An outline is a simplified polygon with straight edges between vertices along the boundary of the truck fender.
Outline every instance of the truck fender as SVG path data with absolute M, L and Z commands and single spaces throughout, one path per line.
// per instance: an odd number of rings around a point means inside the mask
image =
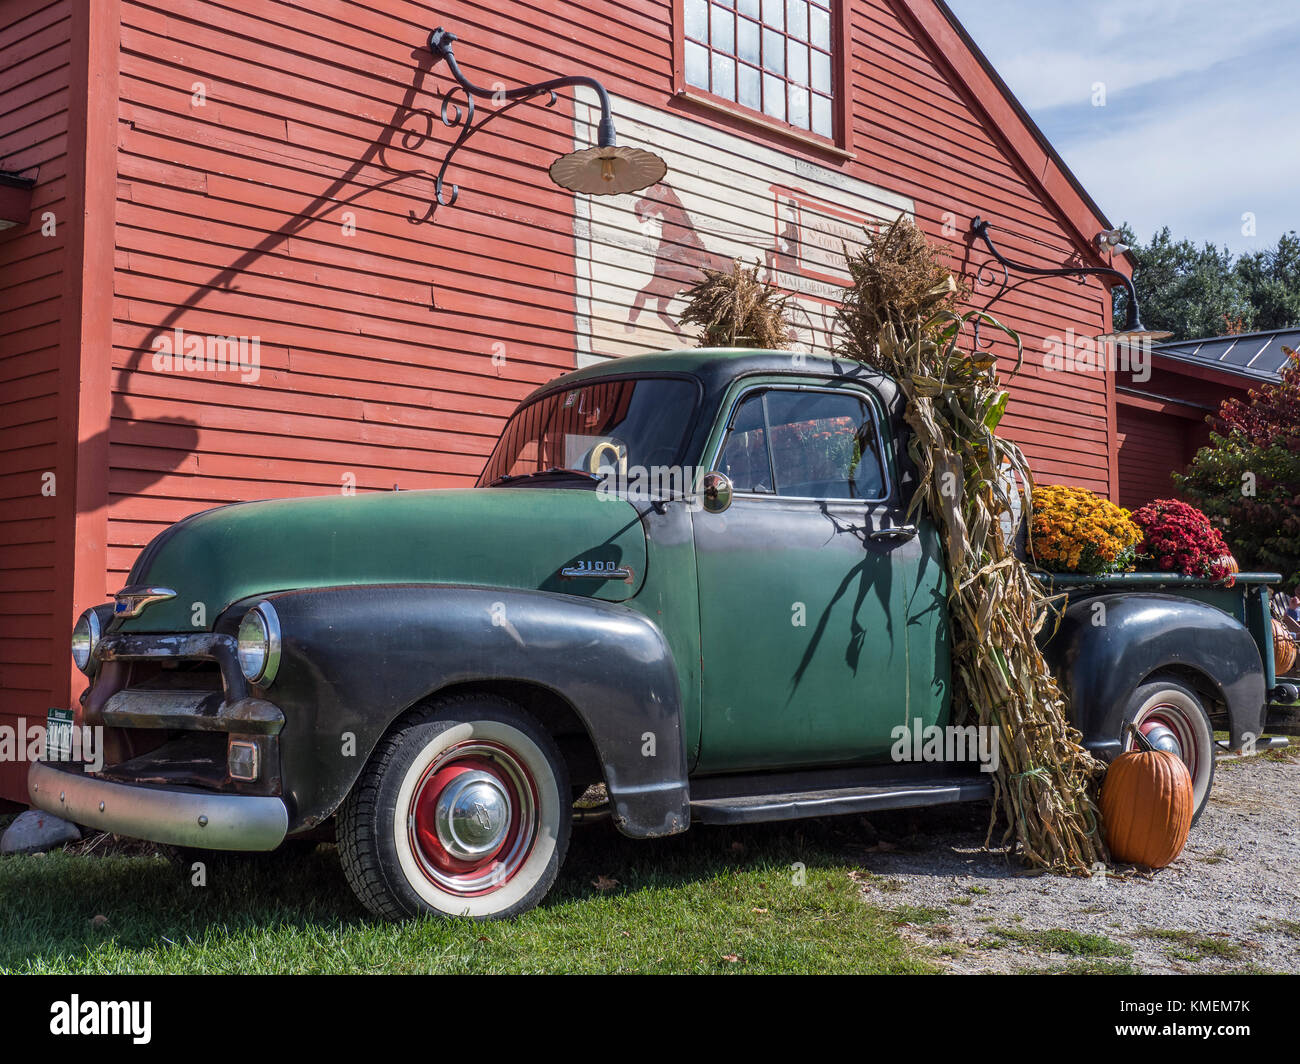
M 1044 650 L 1069 700 L 1070 714 L 1089 750 L 1107 762 L 1122 752 L 1123 711 L 1132 691 L 1153 673 L 1172 668 L 1194 672 L 1204 678 L 1227 706 L 1231 739 L 1234 749 L 1249 735 L 1258 737 L 1262 732 L 1266 697 L 1265 673 L 1258 646 L 1246 628 L 1232 616 L 1208 604 L 1171 595 L 1118 593 L 1091 597 L 1067 606 L 1057 631 L 1048 637 Z
M 263 599 L 272 603 L 282 629 L 280 670 L 264 694 L 285 712 L 280 751 L 283 782 L 295 828 L 314 825 L 337 811 L 384 732 L 409 708 L 445 689 L 465 684 L 505 681 L 543 687 L 568 702 L 584 726 L 603 769 L 616 826 L 630 837 L 654 837 L 685 831 L 689 825 L 687 755 L 677 674 L 670 650 L 659 628 L 643 615 L 619 604 L 541 591 L 440 585 L 381 585 L 290 591 L 248 600 L 229 612 L 233 615 Z

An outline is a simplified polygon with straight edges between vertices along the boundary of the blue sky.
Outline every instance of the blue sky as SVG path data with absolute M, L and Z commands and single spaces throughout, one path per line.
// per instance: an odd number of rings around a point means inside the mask
M 1116 225 L 1127 221 L 1144 240 L 1164 224 L 1177 236 L 1224 245 L 1239 253 L 1273 245 L 1284 231 L 1300 228 L 1300 0 L 1130 0 L 949 0 L 950 6 L 1090 194 Z M 1255 216 L 1256 236 L 1244 234 L 1243 214 Z M 1094 106 L 1094 85 L 1105 85 L 1105 106 Z

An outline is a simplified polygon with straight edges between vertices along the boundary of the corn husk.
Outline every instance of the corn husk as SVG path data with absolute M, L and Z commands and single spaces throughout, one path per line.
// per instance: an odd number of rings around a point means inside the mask
M 1020 354 L 1020 339 L 988 315 L 951 309 L 949 300 L 958 287 L 950 278 L 917 294 L 907 315 L 896 307 L 861 309 L 871 296 L 853 292 L 839 313 L 840 353 L 865 361 L 896 379 L 907 401 L 905 417 L 913 432 L 908 449 L 919 476 L 910 517 L 927 512 L 940 528 L 951 584 L 948 603 L 953 640 L 954 695 L 960 719 L 1000 730 L 1000 765 L 994 776 L 995 799 L 987 842 L 992 840 L 1000 813 L 1006 824 L 1003 842 L 1014 842 L 1029 866 L 1069 874 L 1090 874 L 1109 861 L 1094 793 L 1104 767 L 1083 748 L 1080 733 L 1068 722 L 1064 697 L 1035 640 L 1049 620 L 1054 604 L 1017 556 L 1002 521 L 1013 513 L 1013 473 L 1032 499 L 1033 476 L 1020 449 L 996 434 L 1009 401 L 992 356 L 971 343 L 974 324 L 1012 338 Z
M 701 280 L 684 294 L 688 304 L 679 319 L 683 324 L 697 324 L 702 330 L 700 347 L 750 347 L 783 351 L 790 347 L 794 333 L 786 311 L 791 296 L 781 294 L 771 285 L 759 279 L 757 266 L 747 269 L 737 257 L 729 270 L 703 269 Z

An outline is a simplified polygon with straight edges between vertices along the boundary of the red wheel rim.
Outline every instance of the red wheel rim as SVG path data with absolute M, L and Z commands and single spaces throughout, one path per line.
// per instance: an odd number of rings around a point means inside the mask
M 536 835 L 538 800 L 535 783 L 523 762 L 510 749 L 492 742 L 468 741 L 444 750 L 424 771 L 412 794 L 406 816 L 410 845 L 426 878 L 439 889 L 463 897 L 481 896 L 499 890 L 520 870 L 532 849 Z M 458 824 L 474 832 L 472 852 L 468 852 Z
M 1181 708 L 1167 703 L 1160 703 L 1150 709 L 1138 719 L 1137 726 L 1143 735 L 1148 735 L 1159 726 L 1169 730 L 1176 738 L 1180 748 L 1179 755 L 1187 767 L 1192 781 L 1196 783 L 1200 755 L 1193 726 Z M 1129 749 L 1134 748 L 1135 742 L 1130 738 Z

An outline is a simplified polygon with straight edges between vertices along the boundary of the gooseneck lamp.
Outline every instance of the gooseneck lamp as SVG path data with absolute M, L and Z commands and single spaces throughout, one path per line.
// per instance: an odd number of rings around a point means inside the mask
M 1156 341 L 1168 338 L 1173 334 L 1148 329 L 1142 324 L 1135 287 L 1131 279 L 1121 271 L 1110 267 L 1070 267 L 1048 268 L 1035 267 L 1008 259 L 994 244 L 989 234 L 990 224 L 977 216 L 971 224 L 971 234 L 981 239 L 990 253 L 1003 270 L 1003 285 L 987 305 L 991 306 L 1011 288 L 1009 272 L 1035 276 L 1109 277 L 1121 284 L 1127 293 L 1125 328 L 1120 332 L 1102 334 L 1096 340 L 1123 343 L 1145 340 Z
M 456 84 L 443 98 L 441 118 L 448 127 L 460 126 L 462 130 L 443 161 L 436 180 L 438 202 L 443 205 L 453 203 L 459 190 L 453 185 L 449 196 L 444 197 L 444 177 L 452 156 L 474 131 L 518 104 L 544 95 L 549 97 L 545 106 L 554 106 L 559 88 L 584 87 L 594 90 L 602 107 L 596 145 L 560 156 L 549 166 L 549 175 L 556 184 L 579 194 L 614 195 L 639 191 L 661 181 L 667 171 L 667 163 L 654 152 L 618 144 L 609 95 L 601 83 L 590 76 L 574 75 L 510 89 L 479 87 L 468 80 L 460 68 L 452 51 L 456 36 L 442 27 L 432 30 L 428 44 L 430 51 L 446 64 Z M 499 106 L 475 125 L 475 99 L 489 100 Z M 452 96 L 458 89 L 465 94 L 464 109 Z

